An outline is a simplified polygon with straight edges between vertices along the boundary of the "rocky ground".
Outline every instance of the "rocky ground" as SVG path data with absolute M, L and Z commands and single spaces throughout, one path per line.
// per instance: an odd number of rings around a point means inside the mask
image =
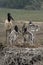
M 2 51 L 0 50 L 1 51 L 0 54 L 0 65 L 43 65 L 43 48 L 16 48 L 18 47 L 13 48 L 9 47 L 11 48 L 5 47 Z

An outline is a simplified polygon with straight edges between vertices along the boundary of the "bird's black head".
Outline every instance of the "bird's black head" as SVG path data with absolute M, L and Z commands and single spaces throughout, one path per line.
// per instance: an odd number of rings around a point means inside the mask
M 9 12 L 7 15 L 8 22 L 10 22 L 11 18 L 11 14 Z
M 10 16 L 12 14 L 8 13 L 7 16 Z
M 16 24 L 14 28 L 17 33 L 18 31 L 18 26 Z

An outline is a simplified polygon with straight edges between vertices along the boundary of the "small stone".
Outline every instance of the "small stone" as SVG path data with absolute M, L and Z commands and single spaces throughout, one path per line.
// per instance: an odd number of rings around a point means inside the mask
M 34 57 L 31 59 L 35 62 L 37 62 L 37 61 L 36 57 Z
M 8 65 L 15 65 L 15 63 L 13 62 L 10 64 Z
M 40 61 L 41 61 L 41 55 L 38 55 L 37 59 Z
M 29 62 L 33 65 L 33 60 L 32 60 Z

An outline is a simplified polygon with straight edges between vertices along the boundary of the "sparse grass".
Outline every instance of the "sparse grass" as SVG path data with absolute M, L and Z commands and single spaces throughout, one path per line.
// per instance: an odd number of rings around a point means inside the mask
M 38 21 L 43 22 L 43 10 L 39 10 L 33 11 L 34 10 L 29 10 L 17 9 L 12 9 L 0 8 L 0 22 L 4 22 L 5 18 L 6 19 L 8 11 L 9 12 L 10 12 L 12 16 L 13 16 L 15 20 L 27 20 Z

